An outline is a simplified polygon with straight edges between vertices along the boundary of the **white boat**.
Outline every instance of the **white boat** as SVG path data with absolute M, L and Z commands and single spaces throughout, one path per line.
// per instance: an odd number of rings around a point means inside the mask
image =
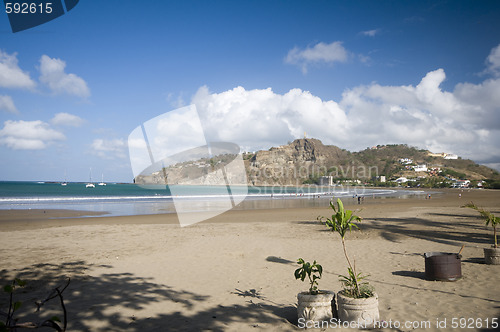
M 67 179 L 66 172 L 65 170 L 65 178 L 64 182 L 61 182 L 61 186 L 67 186 L 67 181 L 66 177 Z
M 103 173 L 102 175 L 102 179 L 100 183 L 97 184 L 100 186 L 106 186 L 106 184 L 103 180 Z
M 86 188 L 95 188 L 95 184 L 92 183 L 91 174 L 91 170 L 90 168 L 89 179 L 90 180 L 89 183 L 86 184 Z

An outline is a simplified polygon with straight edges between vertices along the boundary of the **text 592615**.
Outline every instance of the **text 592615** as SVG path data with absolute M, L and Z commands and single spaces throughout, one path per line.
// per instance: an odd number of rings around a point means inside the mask
M 9 2 L 5 2 L 5 8 L 7 15 L 12 13 L 17 14 L 48 14 L 52 13 L 52 3 L 49 2 L 45 3 L 29 3 L 27 2 L 23 3 L 13 2 L 15 3 Z

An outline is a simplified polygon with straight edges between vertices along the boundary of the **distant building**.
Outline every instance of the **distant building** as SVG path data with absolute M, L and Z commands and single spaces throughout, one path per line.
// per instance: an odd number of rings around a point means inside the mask
M 443 153 L 433 153 L 429 152 L 428 155 L 434 157 L 440 157 L 446 159 L 458 159 L 458 155 L 449 153 L 441 152 Z
M 395 182 L 400 183 L 404 183 L 408 182 L 408 179 L 405 177 L 401 177 L 397 179 L 396 178 Z
M 444 157 L 444 159 L 449 159 L 451 160 L 458 159 L 458 155 L 454 154 L 446 154 Z
M 356 180 L 344 180 L 343 183 L 347 184 L 345 185 L 354 184 L 361 184 L 361 181 L 358 179 L 354 179 Z
M 414 160 L 407 158 L 401 158 L 399 161 L 400 163 L 404 165 L 408 165 L 414 162 L 412 161 Z
M 422 165 L 418 165 L 413 168 L 415 170 L 413 171 L 420 172 L 427 172 L 427 170 L 428 170 L 426 165 L 424 164 L 420 164 Z
M 454 184 L 451 186 L 454 188 L 468 188 L 470 184 L 470 180 L 456 180 Z
M 441 168 L 439 167 L 430 167 L 429 169 L 428 167 L 428 172 L 431 176 L 435 176 L 439 175 L 440 172 L 441 174 Z
M 386 181 L 386 176 L 380 176 L 380 182 L 385 183 Z
M 446 153 L 442 152 L 444 153 L 435 153 L 429 152 L 428 155 L 434 157 L 440 157 L 444 158 L 446 155 Z
M 319 184 L 322 186 L 333 186 L 334 184 L 334 177 L 332 176 L 321 176 L 319 179 Z

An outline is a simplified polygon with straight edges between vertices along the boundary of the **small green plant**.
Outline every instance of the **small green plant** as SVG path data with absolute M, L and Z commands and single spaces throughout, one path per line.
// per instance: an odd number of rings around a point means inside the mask
M 344 253 L 346 259 L 348 264 L 348 276 L 339 275 L 340 279 L 344 286 L 344 295 L 356 298 L 363 298 L 373 296 L 373 288 L 366 282 L 361 281 L 368 276 L 362 276 L 361 273 L 357 273 L 355 267 L 352 263 L 347 253 L 345 239 L 345 234 L 353 228 L 360 229 L 354 222 L 361 222 L 361 217 L 354 215 L 353 211 L 345 209 L 341 200 L 337 198 L 336 205 L 331 200 L 330 206 L 334 213 L 330 218 L 326 218 L 326 224 L 331 230 L 336 232 L 340 235 Z
M 47 298 L 42 301 L 36 302 L 37 308 L 37 312 L 47 302 L 55 298 L 59 298 L 61 306 L 64 316 L 64 320 L 61 327 L 59 324 L 62 321 L 56 316 L 53 317 L 40 323 L 28 322 L 20 323 L 16 317 L 15 319 L 15 314 L 22 306 L 22 301 L 14 301 L 14 293 L 15 289 L 26 286 L 26 282 L 20 279 L 16 278 L 12 283 L 3 287 L 5 293 L 9 294 L 9 307 L 7 312 L 0 311 L 0 316 L 5 317 L 5 321 L 0 321 L 0 332 L 17 331 L 18 328 L 33 329 L 48 327 L 60 332 L 66 331 L 67 323 L 67 313 L 62 294 L 68 286 L 70 282 L 69 278 L 66 285 L 55 288 Z
M 344 287 L 343 293 L 347 296 L 354 298 L 368 298 L 374 296 L 374 288 L 367 282 L 363 282 L 361 281 L 369 276 L 369 275 L 362 276 L 361 273 L 355 274 L 351 268 L 348 268 L 349 275 L 347 276 L 340 275 L 339 277 Z
M 4 286 L 3 291 L 9 295 L 9 307 L 7 313 L 0 312 L 6 319 L 5 323 L 0 321 L 0 332 L 8 331 L 8 327 L 15 323 L 14 316 L 15 312 L 21 307 L 22 303 L 21 301 L 14 301 L 13 294 L 15 289 L 19 287 L 24 287 L 26 284 L 26 282 L 17 278 L 11 282 L 13 283 Z
M 305 262 L 302 258 L 298 258 L 297 264 L 302 265 L 301 267 L 295 270 L 294 274 L 296 279 L 301 279 L 303 282 L 307 276 L 309 280 L 310 284 L 309 292 L 311 295 L 315 295 L 319 293 L 317 280 L 321 279 L 323 269 L 321 265 L 319 265 L 315 260 L 313 263 Z
M 500 217 L 496 217 L 490 212 L 478 207 L 472 202 L 469 203 L 463 206 L 464 207 L 470 208 L 475 210 L 479 212 L 481 216 L 485 221 L 485 225 L 488 226 L 491 224 L 492 229 L 493 227 L 494 237 L 494 248 L 498 248 L 497 233 L 496 228 L 500 223 Z

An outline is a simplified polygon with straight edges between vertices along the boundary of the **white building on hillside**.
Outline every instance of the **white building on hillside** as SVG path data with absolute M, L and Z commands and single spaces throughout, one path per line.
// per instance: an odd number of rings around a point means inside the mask
M 334 184 L 334 180 L 333 176 L 321 176 L 319 179 L 319 184 L 322 186 L 333 186 Z
M 458 159 L 458 155 L 454 154 L 446 154 L 444 157 L 444 159 L 454 159 L 452 160 Z
M 404 183 L 408 182 L 408 179 L 405 177 L 401 177 L 395 180 L 397 183 Z
M 427 172 L 428 168 L 427 170 L 427 165 L 423 164 L 419 165 L 418 165 L 414 167 L 414 171 L 419 172 Z

